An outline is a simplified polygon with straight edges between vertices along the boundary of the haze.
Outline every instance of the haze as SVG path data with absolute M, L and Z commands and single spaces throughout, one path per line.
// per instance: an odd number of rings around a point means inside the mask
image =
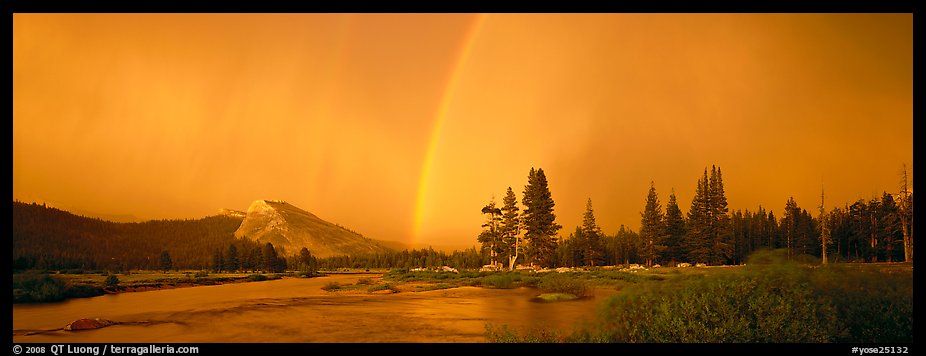
M 580 223 L 586 200 L 591 197 L 599 224 L 611 234 L 623 223 L 637 231 L 649 183 L 653 180 L 663 205 L 674 188 L 683 212 L 688 211 L 698 178 L 712 163 L 721 166 L 730 208 L 755 210 L 760 204 L 779 215 L 789 196 L 814 213 L 824 186 L 829 208 L 899 190 L 901 164 L 913 164 L 912 14 L 39 14 L 13 15 L 13 198 L 95 216 L 131 215 L 135 219 L 200 218 L 226 208 L 244 210 L 255 199 L 281 199 L 373 238 L 436 245 L 474 245 L 483 220 L 480 210 L 493 195 L 499 203 L 510 185 L 520 197 L 531 166 L 545 169 L 564 235 Z

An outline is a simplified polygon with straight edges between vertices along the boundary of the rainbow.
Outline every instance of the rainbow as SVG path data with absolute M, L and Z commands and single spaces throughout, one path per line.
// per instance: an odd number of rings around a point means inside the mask
M 448 114 L 451 102 L 460 77 L 466 62 L 470 55 L 476 38 L 487 15 L 483 14 L 476 14 L 474 18 L 462 39 L 457 51 L 456 59 L 450 68 L 450 73 L 437 109 L 419 179 L 412 237 L 413 246 L 420 242 L 422 229 L 426 216 L 426 204 L 436 151 L 439 144 L 442 128 Z

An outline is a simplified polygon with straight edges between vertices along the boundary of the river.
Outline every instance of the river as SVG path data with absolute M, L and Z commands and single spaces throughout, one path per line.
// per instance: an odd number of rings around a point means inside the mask
M 326 292 L 320 288 L 333 280 L 343 285 L 356 283 L 359 278 L 374 275 L 333 275 L 311 279 L 287 278 L 278 280 L 114 294 L 54 303 L 13 305 L 13 342 L 158 342 L 447 342 L 485 342 L 485 327 L 487 323 L 497 326 L 504 324 L 518 330 L 544 325 L 567 334 L 576 324 L 593 318 L 597 306 L 612 290 L 597 290 L 595 298 L 553 303 L 539 303 L 530 301 L 539 292 L 533 288 L 497 289 L 466 287 L 420 292 L 405 292 L 393 294 L 341 293 Z M 81 318 L 101 318 L 115 321 L 121 324 L 95 330 L 63 331 L 64 325 Z

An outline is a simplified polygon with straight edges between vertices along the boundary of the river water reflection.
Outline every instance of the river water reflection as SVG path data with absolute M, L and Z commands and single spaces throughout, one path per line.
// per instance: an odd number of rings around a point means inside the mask
M 484 331 L 487 323 L 498 326 L 505 324 L 518 330 L 543 325 L 569 333 L 576 324 L 593 318 L 596 306 L 612 291 L 598 290 L 595 298 L 557 303 L 537 303 L 529 300 L 539 292 L 531 287 L 505 290 L 467 287 L 421 292 L 406 292 L 387 295 L 329 293 L 320 288 L 333 280 L 343 285 L 356 283 L 363 275 L 333 275 L 309 279 L 291 278 L 262 282 L 242 283 L 117 294 L 45 304 L 13 304 L 13 342 L 291 342 L 485 342 Z M 96 330 L 72 332 L 58 330 L 68 323 L 81 318 L 102 318 L 124 323 Z

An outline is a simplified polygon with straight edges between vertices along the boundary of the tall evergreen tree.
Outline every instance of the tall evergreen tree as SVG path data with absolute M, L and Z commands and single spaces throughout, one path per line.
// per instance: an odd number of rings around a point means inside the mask
M 262 247 L 259 245 L 253 247 L 250 251 L 249 258 L 249 263 L 251 267 L 251 271 L 255 271 L 260 270 L 264 266 L 263 262 L 263 258 Z
M 500 232 L 502 236 L 502 243 L 505 250 L 505 254 L 509 256 L 509 269 L 513 271 L 519 257 L 521 247 L 520 238 L 520 210 L 517 205 L 517 198 L 511 187 L 508 187 L 505 197 L 503 198 L 502 217 L 500 228 Z
M 585 253 L 586 253 L 584 246 L 586 242 L 586 238 L 581 227 L 577 226 L 574 232 L 570 234 L 567 238 L 561 240 L 558 245 L 558 253 L 559 265 L 573 267 L 577 267 L 586 265 Z
M 317 270 L 317 260 L 310 252 L 305 246 L 299 252 L 298 260 L 301 270 L 307 274 L 312 275 L 316 274 Z
M 238 254 L 237 248 L 234 244 L 230 244 L 227 251 L 225 261 L 226 271 L 233 272 L 239 270 L 241 266 Z
M 733 256 L 733 239 L 732 226 L 728 212 L 728 207 L 727 200 L 725 196 L 722 174 L 719 167 L 712 166 L 712 170 L 709 185 L 709 202 L 711 233 L 711 245 L 709 263 L 714 264 L 724 264 L 729 262 Z
M 653 182 L 651 182 L 651 186 L 648 192 L 644 209 L 641 213 L 641 219 L 640 238 L 643 245 L 641 251 L 646 266 L 656 265 L 656 261 L 666 248 L 664 240 L 666 235 L 665 220 Z
M 170 255 L 168 251 L 165 250 L 161 252 L 159 260 L 160 269 L 163 271 L 168 271 L 172 269 L 173 265 Z
M 279 265 L 278 257 L 274 247 L 271 243 L 267 242 L 262 248 L 261 251 L 262 269 L 268 272 L 277 272 Z
M 666 248 L 662 257 L 666 261 L 676 262 L 685 260 L 686 251 L 683 248 L 683 241 L 685 237 L 685 218 L 678 206 L 676 197 L 673 189 L 667 202 L 665 219 L 666 227 L 666 238 L 665 242 Z
M 894 199 L 892 194 L 884 192 L 881 199 L 880 210 L 878 211 L 879 221 L 881 229 L 878 249 L 882 255 L 881 259 L 888 262 L 900 261 L 903 257 L 900 253 L 903 245 L 902 237 L 901 216 L 900 209 Z
M 711 224 L 711 212 L 709 198 L 709 193 L 707 169 L 705 169 L 703 176 L 698 182 L 695 195 L 692 200 L 691 207 L 688 213 L 687 232 L 683 245 L 687 253 L 687 260 L 693 263 L 701 263 L 708 262 L 712 254 L 710 242 L 710 236 L 712 235 Z
M 599 266 L 603 264 L 604 260 L 602 241 L 603 234 L 599 226 L 597 225 L 592 206 L 592 202 L 590 197 L 587 202 L 586 210 L 583 217 L 583 223 L 581 229 L 582 234 L 584 238 L 584 242 L 582 245 L 585 265 L 595 266 Z
M 525 187 L 522 200 L 525 207 L 522 217 L 522 224 L 525 232 L 524 236 L 528 243 L 527 256 L 533 264 L 547 267 L 551 266 L 557 244 L 555 236 L 562 226 L 555 222 L 555 215 L 553 210 L 555 205 L 542 167 L 536 171 L 532 168 L 529 174 L 528 183 Z
M 487 205 L 482 208 L 482 213 L 486 215 L 486 221 L 482 226 L 484 229 L 476 239 L 482 244 L 482 248 L 488 255 L 493 266 L 498 264 L 497 259 L 499 254 L 506 250 L 503 246 L 502 239 L 502 235 L 499 228 L 502 220 L 502 213 L 500 209 L 496 207 L 494 196 Z
M 785 246 L 787 250 L 787 256 L 789 260 L 794 256 L 795 243 L 798 232 L 798 221 L 800 214 L 800 209 L 792 196 L 790 197 L 786 203 L 783 216 L 781 220 L 782 230 L 782 237 L 785 242 Z
M 225 266 L 224 263 L 224 258 L 223 253 L 221 249 L 217 249 L 214 251 L 213 258 L 213 262 L 212 266 L 213 271 L 217 273 L 223 271 Z

